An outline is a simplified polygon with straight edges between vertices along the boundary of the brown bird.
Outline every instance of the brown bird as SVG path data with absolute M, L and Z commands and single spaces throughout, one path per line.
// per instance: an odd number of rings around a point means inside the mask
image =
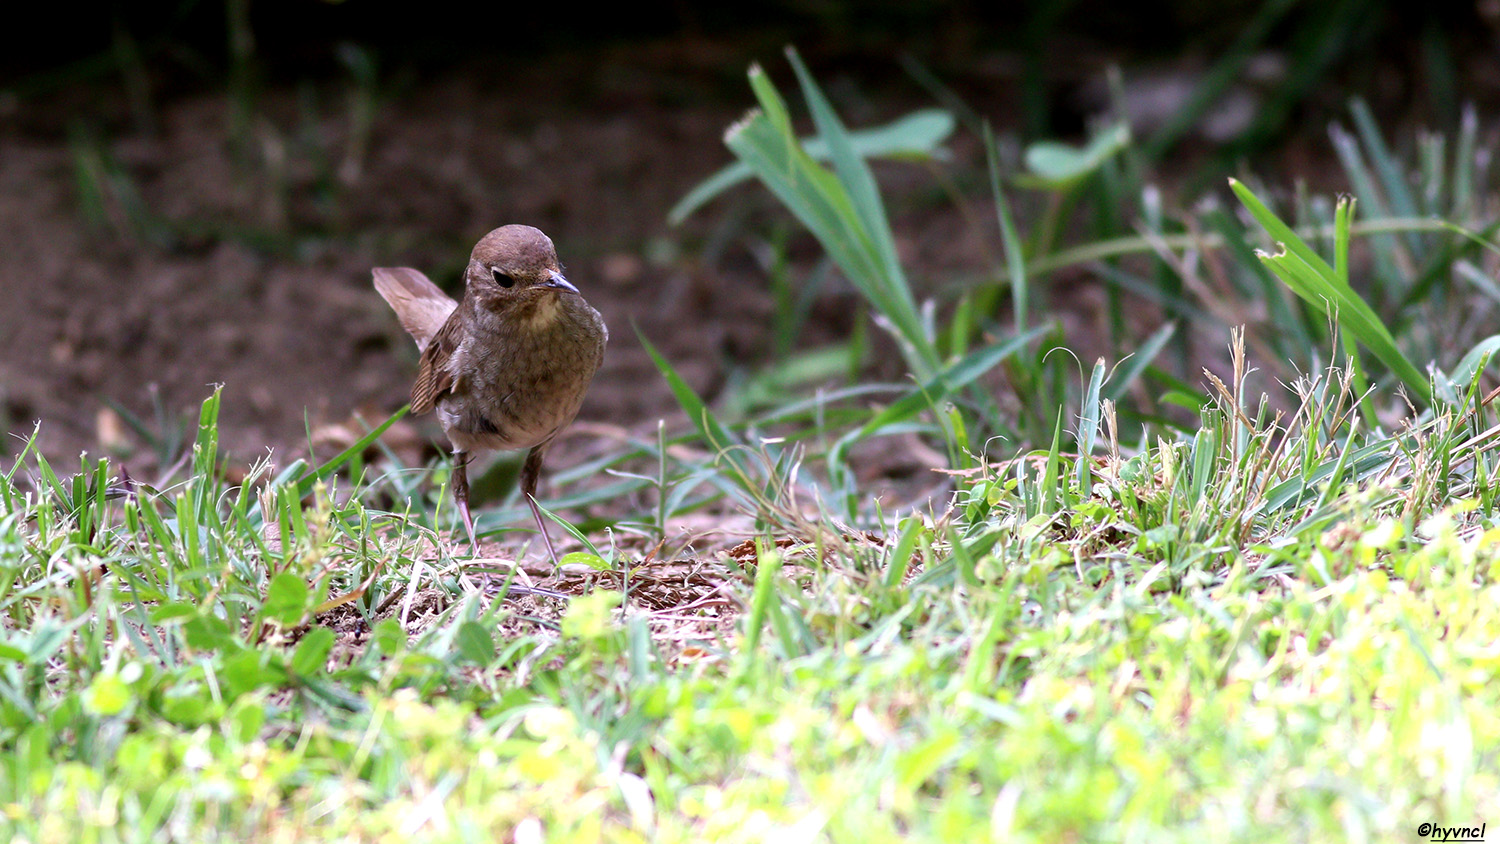
M 558 433 L 574 419 L 601 360 L 609 334 L 601 316 L 563 275 L 551 240 L 540 229 L 510 224 L 487 233 L 474 248 L 464 276 L 466 287 L 461 301 L 455 302 L 419 271 L 409 268 L 374 268 L 374 286 L 393 309 L 421 352 L 418 375 L 411 392 L 412 413 L 421 415 L 434 409 L 454 452 L 453 493 L 475 555 L 479 552 L 468 504 L 467 464 L 476 451 L 530 449 L 520 474 L 520 486 L 555 565 L 557 557 L 534 497 L 545 451 Z

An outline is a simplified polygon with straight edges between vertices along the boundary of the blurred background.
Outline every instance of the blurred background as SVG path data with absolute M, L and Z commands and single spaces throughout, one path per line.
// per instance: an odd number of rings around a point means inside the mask
M 610 323 L 614 338 L 579 422 L 631 436 L 681 412 L 636 337 L 644 333 L 694 387 L 733 415 L 822 380 L 903 373 L 850 286 L 829 269 L 818 244 L 755 183 L 727 190 L 672 225 L 667 215 L 693 188 L 733 160 L 722 135 L 755 103 L 745 73 L 757 61 L 786 94 L 797 88 L 782 48 L 793 44 L 850 128 L 878 127 L 934 107 L 953 119 L 928 152 L 877 167 L 901 257 L 917 293 L 943 315 L 972 306 L 978 331 L 1010 324 L 1002 255 L 982 133 L 989 125 L 1018 224 L 1038 257 L 1141 232 L 1139 220 L 1197 214 L 1227 201 L 1226 176 L 1240 175 L 1291 198 L 1353 190 L 1348 149 L 1419 167 L 1433 137 L 1472 139 L 1439 164 L 1469 155 L 1467 212 L 1493 205 L 1486 179 L 1500 93 L 1500 0 L 1280 0 L 982 3 L 817 2 L 475 5 L 185 0 L 34 8 L 42 23 L 12 30 L 0 59 L 0 397 L 1 455 L 17 452 L 39 419 L 46 454 L 107 453 L 141 464 L 172 459 L 212 384 L 224 384 L 223 445 L 239 460 L 336 448 L 405 403 L 416 352 L 370 284 L 371 266 L 417 266 L 454 293 L 470 247 L 489 228 L 518 221 L 552 235 L 570 276 Z M 1191 272 L 1068 261 L 1038 280 L 1030 307 L 1081 360 L 1122 358 L 1167 319 L 1194 323 L 1155 364 L 1166 383 L 1199 382 L 1201 367 L 1220 365 L 1232 323 L 1273 324 L 1276 316 L 1194 288 Z M 1027 168 L 1037 144 L 1061 142 L 1083 155 L 1113 126 L 1128 127 L 1127 150 L 1106 149 L 1065 185 Z M 397 427 L 386 439 L 418 461 L 439 438 L 427 419 Z M 1462 326 L 1415 340 L 1434 357 Z M 1274 341 L 1257 348 L 1279 378 Z M 1398 296 L 1382 304 L 1388 314 L 1411 306 Z M 813 131 L 797 99 L 797 125 Z

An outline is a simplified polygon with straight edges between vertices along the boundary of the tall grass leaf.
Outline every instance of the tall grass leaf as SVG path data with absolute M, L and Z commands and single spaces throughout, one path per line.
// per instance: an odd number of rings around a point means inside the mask
M 213 392 L 203 403 L 201 407 L 197 437 L 194 447 L 193 468 L 194 478 L 212 478 L 216 468 L 218 441 L 218 429 L 217 424 L 223 385 L 217 385 Z
M 852 284 L 874 306 L 899 345 L 911 371 L 925 378 L 937 368 L 938 355 L 933 339 L 926 330 L 896 258 L 893 239 L 869 168 L 850 147 L 848 134 L 803 67 L 795 60 L 816 123 L 836 167 L 833 173 L 807 155 L 792 130 L 785 103 L 762 70 L 753 67 L 749 79 L 762 108 L 728 129 L 724 142 L 754 172 L 764 185 L 809 229 Z
M 764 113 L 778 134 L 786 137 L 791 145 L 796 146 L 796 138 L 792 134 L 792 125 L 789 111 L 784 100 L 769 77 L 758 64 L 752 64 L 748 73 L 748 77 L 752 90 Z
M 1340 197 L 1335 210 L 1334 237 L 1334 276 L 1345 284 L 1349 284 L 1349 267 L 1348 258 L 1350 239 L 1350 225 L 1355 204 L 1353 199 L 1346 197 Z
M 1128 123 L 1119 122 L 1098 133 L 1082 148 L 1051 141 L 1043 141 L 1032 144 L 1025 152 L 1024 159 L 1031 178 L 1019 179 L 1022 183 L 1055 189 L 1060 189 L 1079 181 L 1097 171 L 1107 160 L 1127 147 L 1131 137 Z
M 867 284 L 877 271 L 868 261 L 868 255 L 858 247 L 863 236 L 857 229 L 858 221 L 850 198 L 833 173 L 812 161 L 789 134 L 790 126 L 782 127 L 766 115 L 771 113 L 768 102 L 780 103 L 779 98 L 771 101 L 763 100 L 762 110 L 751 114 L 728 130 L 724 141 L 756 174 L 766 186 L 819 240 L 835 261 L 855 285 Z
M 782 566 L 782 555 L 773 543 L 758 539 L 756 543 L 758 554 L 753 590 L 749 610 L 744 619 L 745 646 L 741 652 L 748 655 L 753 663 L 759 661 L 758 647 L 763 629 L 776 602 L 778 580 Z
M 1493 335 L 1477 343 L 1455 366 L 1448 380 L 1456 387 L 1463 388 L 1471 385 L 1482 370 L 1500 347 L 1500 335 Z
M 1383 190 L 1390 203 L 1394 215 L 1402 217 L 1418 217 L 1423 215 L 1408 186 L 1403 169 L 1386 144 L 1382 135 L 1368 106 L 1362 98 L 1355 97 L 1350 104 L 1351 115 L 1360 138 L 1379 176 Z
M 948 355 L 959 356 L 967 352 L 971 336 L 981 320 L 977 312 L 973 295 L 967 291 L 960 296 L 955 306 L 948 328 Z
M 1497 245 L 1493 238 L 1496 231 L 1500 229 L 1500 220 L 1489 225 L 1480 233 L 1473 232 L 1465 228 L 1447 221 L 1439 221 L 1442 227 L 1461 235 L 1493 253 L 1500 254 L 1500 245 Z
M 941 145 L 952 133 L 956 121 L 949 112 L 939 109 L 922 109 L 901 117 L 883 126 L 849 132 L 849 138 L 856 152 L 864 158 L 893 158 L 917 160 L 941 159 L 945 157 Z M 743 162 L 737 162 L 721 169 L 696 186 L 668 212 L 668 223 L 675 226 L 722 193 L 754 176 L 752 169 Z M 805 153 L 816 160 L 827 161 L 830 155 L 828 145 L 821 137 L 801 139 L 801 145 Z
M 15 456 L 11 468 L 2 476 L 5 484 L 0 484 L 0 489 L 4 490 L 7 507 L 11 507 L 15 493 L 14 480 L 17 473 L 36 448 L 40 427 L 40 422 L 33 423 L 33 428 L 31 433 L 20 450 Z
M 667 383 L 679 405 L 704 439 L 713 447 L 721 451 L 724 457 L 749 477 L 749 473 L 742 458 L 729 447 L 739 444 L 739 439 L 721 424 L 705 403 L 649 341 L 638 327 L 633 326 L 642 345 Z
M 1039 326 L 1026 333 L 1015 336 L 1003 343 L 981 348 L 950 364 L 936 375 L 878 413 L 859 428 L 842 437 L 832 450 L 830 459 L 835 460 L 851 445 L 895 424 L 910 419 L 973 381 L 1005 359 L 1015 354 L 1037 337 L 1049 330 L 1049 326 Z
M 1340 325 L 1379 359 L 1415 394 L 1428 404 L 1432 400 L 1428 381 L 1399 349 L 1389 331 L 1365 301 L 1355 293 L 1346 281 L 1341 280 L 1336 271 L 1258 199 L 1250 190 L 1237 180 L 1230 179 L 1231 188 L 1252 215 L 1283 248 L 1281 254 L 1260 256 L 1294 292 L 1326 313 L 1332 312 Z
M 1082 412 L 1078 434 L 1078 455 L 1077 478 L 1078 494 L 1086 499 L 1090 493 L 1091 465 L 1091 456 L 1097 437 L 1100 418 L 1100 394 L 1105 374 L 1105 362 L 1101 359 L 1095 363 L 1082 403 Z
M 1367 166 L 1362 152 L 1355 138 L 1335 123 L 1329 129 L 1330 140 L 1355 193 L 1367 204 L 1371 218 L 1378 219 L 1394 216 L 1377 185 L 1376 179 Z M 1385 232 L 1372 235 L 1369 240 L 1379 271 L 1376 275 L 1388 289 L 1401 278 L 1400 265 L 1397 256 L 1398 243 L 1392 234 Z
M 851 201 L 833 173 L 812 161 L 793 140 L 790 144 L 764 110 L 751 114 L 728 130 L 724 141 L 755 173 L 758 178 L 817 239 L 846 277 L 883 312 L 890 306 L 883 288 L 871 285 L 871 280 L 879 275 L 879 268 L 863 245 L 866 238 L 859 228 L 859 222 Z
M 1275 255 L 1260 254 L 1261 260 L 1271 266 L 1282 280 L 1305 300 L 1334 317 L 1341 328 L 1373 353 L 1411 390 L 1425 402 L 1430 402 L 1430 387 L 1424 375 L 1401 353 L 1389 331 L 1362 300 L 1318 272 L 1298 255 L 1283 252 Z M 1351 355 L 1357 367 L 1358 357 Z
M 1419 166 L 1422 207 L 1434 211 L 1444 207 L 1448 187 L 1445 181 L 1447 174 L 1446 158 L 1447 152 L 1446 138 L 1440 133 L 1423 132 L 1419 137 Z
M 374 444 L 385 431 L 409 412 L 411 406 L 407 405 L 398 410 L 378 425 L 371 429 L 333 457 L 309 471 L 305 462 L 299 459 L 286 467 L 272 483 L 278 486 L 295 483 L 295 491 L 298 499 L 304 498 L 313 488 L 316 483 L 332 476 Z M 248 508 L 247 523 L 257 531 L 264 525 L 266 518 L 258 501 Z
M 1015 328 L 1018 333 L 1024 331 L 1027 321 L 1029 287 L 1026 269 L 1026 257 L 1023 244 L 1015 227 L 1008 201 L 1001 187 L 999 153 L 990 127 L 987 122 L 984 127 L 984 143 L 992 198 L 995 203 L 1012 294 Z
M 904 579 L 909 569 L 918 540 L 925 527 L 922 518 L 915 514 L 903 520 L 902 529 L 888 559 L 887 569 L 883 579 L 886 586 L 890 588 L 898 587 Z
M 1040 480 L 1042 492 L 1042 512 L 1049 513 L 1054 512 L 1063 502 L 1061 459 L 1061 439 L 1065 410 L 1059 406 L 1055 421 L 1052 443 L 1048 451 L 1043 474 Z
M 1344 480 L 1345 470 L 1350 456 L 1353 452 L 1354 439 L 1358 431 L 1358 426 L 1351 425 L 1345 439 L 1344 447 L 1339 450 L 1336 458 L 1322 479 L 1324 491 L 1316 507 L 1321 508 L 1328 506 L 1341 489 L 1341 484 Z
M 1318 465 L 1305 477 L 1293 478 L 1275 485 L 1267 493 L 1263 500 L 1249 511 L 1251 516 L 1276 514 L 1285 510 L 1302 506 L 1316 492 L 1319 485 L 1337 474 L 1351 481 L 1362 480 L 1377 472 L 1385 470 L 1393 458 L 1392 450 L 1396 441 L 1392 438 L 1384 438 L 1346 454 L 1341 454 Z
M 794 49 L 788 48 L 786 54 L 797 76 L 801 89 L 821 138 L 828 146 L 831 162 L 863 225 L 863 230 L 880 262 L 882 271 L 876 278 L 889 286 L 891 294 L 905 298 L 911 310 L 916 310 L 899 263 L 889 223 L 879 191 L 869 166 L 856 152 L 849 133 Z
M 583 560 L 592 567 L 596 569 L 602 570 L 608 567 L 603 556 L 587 536 L 574 525 L 537 503 L 537 508 L 543 515 L 563 528 L 570 536 L 579 541 L 587 548 L 593 560 Z
M 1472 104 L 1466 104 L 1463 110 L 1453 164 L 1452 191 L 1453 195 L 1450 213 L 1461 219 L 1466 219 L 1473 207 L 1476 183 L 1474 166 L 1478 127 L 1477 114 Z
M 1351 225 L 1356 203 L 1352 197 L 1340 197 L 1336 205 L 1334 219 L 1334 254 L 1335 280 L 1342 286 L 1353 291 L 1349 279 L 1349 252 Z M 1361 405 L 1367 418 L 1373 421 L 1377 418 L 1363 367 L 1358 364 L 1358 352 L 1355 339 L 1347 332 L 1341 332 L 1340 337 L 1345 349 L 1346 356 L 1353 362 L 1354 391 L 1360 398 Z M 1430 383 L 1424 378 L 1424 383 Z
M 1290 227 L 1286 224 L 1259 199 L 1250 189 L 1236 179 L 1231 178 L 1229 182 L 1231 189 L 1241 201 L 1254 218 L 1270 235 L 1273 241 L 1283 244 L 1289 252 L 1298 256 L 1316 269 L 1318 274 L 1330 278 L 1336 277 L 1335 270 Z

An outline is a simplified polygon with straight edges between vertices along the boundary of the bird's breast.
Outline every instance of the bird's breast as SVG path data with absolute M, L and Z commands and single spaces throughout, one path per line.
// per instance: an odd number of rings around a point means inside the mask
M 526 311 L 507 314 L 508 319 L 482 319 L 454 355 L 455 389 L 438 404 L 439 419 L 455 446 L 461 450 L 529 448 L 549 440 L 576 416 L 586 390 L 601 362 L 604 341 L 603 324 L 596 311 L 581 300 L 546 295 Z

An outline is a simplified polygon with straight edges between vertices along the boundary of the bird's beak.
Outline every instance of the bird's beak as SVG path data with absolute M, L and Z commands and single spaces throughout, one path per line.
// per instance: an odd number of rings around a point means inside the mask
M 555 271 L 550 273 L 550 277 L 548 281 L 544 282 L 542 286 L 570 292 L 577 294 L 579 292 L 575 286 L 571 283 L 560 273 Z

